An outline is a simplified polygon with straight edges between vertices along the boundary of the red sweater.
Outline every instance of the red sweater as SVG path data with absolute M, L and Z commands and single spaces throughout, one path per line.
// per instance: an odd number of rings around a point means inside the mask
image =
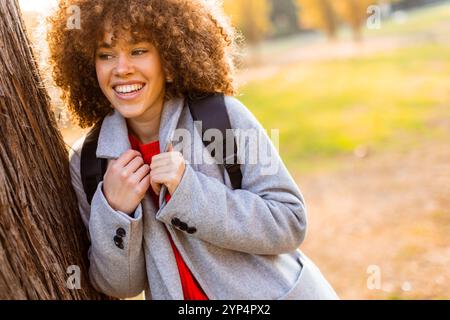
M 169 233 L 166 229 L 174 254 L 177 264 L 182 286 L 184 298 L 186 300 L 209 300 L 197 281 L 193 276 L 175 245 Z M 147 144 L 141 144 L 137 138 L 130 134 L 129 133 L 129 138 L 132 148 L 140 152 L 146 164 L 151 165 L 152 157 L 160 153 L 160 148 L 159 141 L 154 141 Z M 159 208 L 159 197 L 150 186 L 149 191 L 156 207 Z M 170 195 L 167 191 L 166 196 L 167 203 L 170 199 Z

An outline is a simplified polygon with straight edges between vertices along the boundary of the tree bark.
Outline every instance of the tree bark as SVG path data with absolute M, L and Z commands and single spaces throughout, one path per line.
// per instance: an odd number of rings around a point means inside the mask
M 35 60 L 26 35 L 17 0 L 0 1 L 0 180 L 0 299 L 110 299 L 92 289 L 89 282 L 87 252 L 89 243 L 86 230 L 81 220 L 75 195 L 70 180 L 68 161 L 68 153 L 50 106 L 50 100 L 41 80 Z M 68 266 L 79 266 L 81 289 L 70 289 L 67 283 L 71 278 L 76 279 L 76 268 L 68 273 Z
M 320 10 L 321 10 L 324 22 L 324 26 L 325 32 L 329 41 L 333 41 L 336 39 L 336 35 L 338 27 L 335 14 L 332 7 L 331 3 L 327 0 L 320 0 L 319 2 Z

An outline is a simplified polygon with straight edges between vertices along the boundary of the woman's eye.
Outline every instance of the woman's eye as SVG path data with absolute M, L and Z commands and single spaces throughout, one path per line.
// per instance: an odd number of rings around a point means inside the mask
M 132 53 L 134 55 L 142 55 L 148 52 L 148 50 L 142 49 L 136 49 L 138 50 L 133 50 Z
M 100 54 L 98 55 L 99 59 L 104 60 L 109 60 L 113 58 L 113 56 L 109 54 Z

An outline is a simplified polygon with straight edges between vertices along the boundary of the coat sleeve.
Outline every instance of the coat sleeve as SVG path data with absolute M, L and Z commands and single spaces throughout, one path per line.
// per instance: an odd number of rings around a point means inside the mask
M 77 197 L 80 213 L 91 243 L 88 254 L 90 264 L 89 269 L 89 278 L 95 289 L 107 295 L 119 298 L 125 298 L 137 296 L 146 288 L 146 273 L 143 247 L 143 232 L 142 209 L 141 204 L 136 210 L 133 218 L 122 212 L 113 210 L 109 205 L 102 191 L 103 181 L 99 184 L 93 198 L 90 206 L 87 202 L 80 175 L 80 153 L 82 140 L 75 144 L 70 154 L 70 168 L 72 184 Z M 118 247 L 113 237 L 117 236 L 118 230 L 121 235 L 123 246 Z
M 217 179 L 195 170 L 188 163 L 181 182 L 171 197 L 170 201 L 157 212 L 157 219 L 169 225 L 178 220 L 185 223 L 190 230 L 189 235 L 223 248 L 254 254 L 274 255 L 289 252 L 298 248 L 305 238 L 306 230 L 306 208 L 302 194 L 280 158 L 279 154 L 263 128 L 247 108 L 235 98 L 226 97 L 226 104 L 232 127 L 248 133 L 258 133 L 258 143 L 250 143 L 251 139 L 238 138 L 239 159 L 243 176 L 242 189 L 233 190 Z M 261 153 L 256 161 L 250 158 L 256 152 Z

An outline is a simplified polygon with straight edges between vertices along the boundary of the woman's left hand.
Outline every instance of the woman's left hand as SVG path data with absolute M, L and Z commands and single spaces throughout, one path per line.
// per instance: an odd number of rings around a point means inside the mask
M 176 151 L 173 151 L 173 145 L 170 143 L 166 152 L 153 156 L 151 163 L 150 170 L 151 168 L 150 175 L 151 187 L 157 195 L 159 195 L 162 185 L 166 185 L 166 186 L 171 196 L 173 194 L 181 181 L 185 170 L 185 160 L 180 152 Z

